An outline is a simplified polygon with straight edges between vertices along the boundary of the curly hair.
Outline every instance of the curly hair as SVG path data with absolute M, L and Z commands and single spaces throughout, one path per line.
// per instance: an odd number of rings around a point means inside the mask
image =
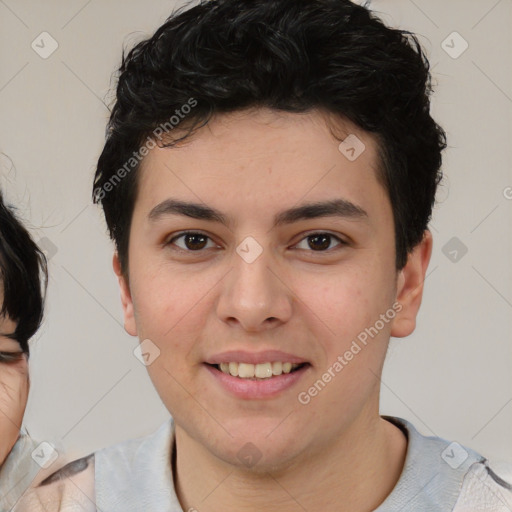
M 138 151 L 145 140 L 154 140 L 162 123 L 166 123 L 172 135 L 169 118 L 175 117 L 187 133 L 169 145 L 182 140 L 207 123 L 213 115 L 255 107 L 264 107 L 299 114 L 315 109 L 332 113 L 373 134 L 378 142 L 379 160 L 378 178 L 388 193 L 394 216 L 397 271 L 405 266 L 408 254 L 422 239 L 431 217 L 437 187 L 441 180 L 442 151 L 446 148 L 446 134 L 430 115 L 431 78 L 428 60 L 416 36 L 410 32 L 388 27 L 369 9 L 346 0 L 208 0 L 190 8 L 176 10 L 151 37 L 135 45 L 128 53 L 124 49 L 118 75 L 116 99 L 107 128 L 105 145 L 98 160 L 93 187 L 93 201 L 102 205 L 110 236 L 114 240 L 123 272 L 127 271 L 129 234 L 133 209 L 137 194 L 137 172 L 141 158 Z
M 18 342 L 23 352 L 29 355 L 29 348 L 28 341 L 37 331 L 43 319 L 44 300 L 48 278 L 46 257 L 33 240 L 27 230 L 16 217 L 9 207 L 5 205 L 0 191 L 0 288 L 3 292 L 3 302 L 0 306 L 0 315 L 10 319 L 17 324 L 14 333 L 0 333 Z

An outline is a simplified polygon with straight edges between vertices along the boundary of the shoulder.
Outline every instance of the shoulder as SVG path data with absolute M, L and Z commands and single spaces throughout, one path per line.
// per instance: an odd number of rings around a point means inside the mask
M 512 472 L 505 463 L 502 467 L 489 463 L 488 459 L 470 448 L 453 441 L 451 442 L 437 436 L 429 436 L 419 433 L 411 423 L 404 419 L 386 416 L 386 418 L 403 430 L 409 440 L 404 467 L 400 478 L 392 492 L 378 510 L 380 512 L 389 512 L 397 510 L 414 510 L 418 512 L 442 511 L 459 512 L 512 512 L 512 487 L 509 482 Z
M 512 464 L 501 464 L 498 469 L 492 468 L 487 459 L 471 466 L 465 476 L 458 499 L 452 512 L 510 512 L 512 508 Z
M 166 422 L 155 432 L 146 436 L 121 442 L 101 449 L 86 457 L 73 461 L 49 476 L 42 477 L 26 494 L 22 502 L 13 512 L 95 512 L 99 510 L 147 510 L 148 496 L 153 496 L 152 505 L 167 506 L 169 502 L 179 511 L 179 503 L 174 491 L 170 456 L 172 452 L 174 433 L 172 420 Z
M 14 512 L 83 512 L 96 512 L 94 481 L 94 453 L 80 459 L 70 462 L 29 489 L 15 508 Z
M 159 429 L 148 435 L 138 438 L 125 441 L 98 451 L 95 455 L 95 490 L 96 502 L 99 510 L 116 510 L 131 511 L 148 510 L 148 499 L 152 510 L 181 510 L 173 485 L 172 466 L 171 462 L 173 451 L 174 430 L 172 421 L 166 421 Z

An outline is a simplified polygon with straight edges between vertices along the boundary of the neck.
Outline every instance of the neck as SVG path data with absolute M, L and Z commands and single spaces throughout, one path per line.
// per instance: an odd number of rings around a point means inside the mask
M 371 511 L 378 507 L 390 493 L 399 479 L 405 460 L 407 441 L 400 429 L 375 414 L 372 421 L 356 421 L 333 442 L 321 450 L 301 455 L 292 465 L 261 474 L 241 469 L 216 458 L 176 425 L 176 455 L 174 473 L 176 492 L 184 510 L 211 512 L 222 510 L 226 512 L 244 512 L 265 510 L 269 512 L 288 512 L 306 510 Z

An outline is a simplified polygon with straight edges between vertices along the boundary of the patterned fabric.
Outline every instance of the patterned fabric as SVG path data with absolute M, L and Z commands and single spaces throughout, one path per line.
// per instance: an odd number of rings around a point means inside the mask
M 39 444 L 34 441 L 26 434 L 22 433 L 15 444 L 4 463 L 0 468 L 0 512 L 10 511 L 18 501 L 25 491 L 32 483 L 41 469 L 32 457 L 32 453 Z

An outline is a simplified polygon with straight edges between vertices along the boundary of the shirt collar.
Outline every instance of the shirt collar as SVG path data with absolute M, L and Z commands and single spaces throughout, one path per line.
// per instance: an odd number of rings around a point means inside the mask
M 452 510 L 458 498 L 464 477 L 471 465 L 485 459 L 472 450 L 457 443 L 451 443 L 439 437 L 421 435 L 409 421 L 401 418 L 389 416 L 381 416 L 403 431 L 408 440 L 406 456 L 404 466 L 398 481 L 390 494 L 385 500 L 374 512 L 395 512 L 401 510 L 413 510 L 417 512 L 428 512 L 434 510 Z
M 174 487 L 171 461 L 174 447 L 174 423 L 172 417 L 153 434 L 138 440 L 132 440 L 96 452 L 95 472 L 97 505 L 100 510 L 122 510 L 126 512 L 145 510 L 157 510 L 161 512 L 182 512 Z M 417 512 L 452 509 L 459 495 L 464 477 L 471 465 L 485 459 L 475 452 L 456 443 L 451 443 L 438 437 L 430 437 L 420 434 L 412 424 L 402 418 L 382 416 L 403 431 L 408 440 L 404 467 L 397 483 L 386 499 L 374 512 L 395 512 L 401 510 L 413 510 Z

